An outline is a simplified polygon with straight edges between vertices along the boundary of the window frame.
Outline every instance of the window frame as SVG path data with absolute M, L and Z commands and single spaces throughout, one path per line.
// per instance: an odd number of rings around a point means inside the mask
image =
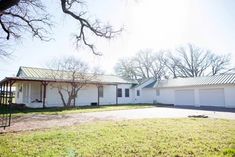
M 122 96 L 122 88 L 117 88 L 117 97 L 121 98 Z
M 140 90 L 137 90 L 136 93 L 137 96 L 140 96 Z
M 104 87 L 103 86 L 99 86 L 98 88 L 98 92 L 99 98 L 103 98 L 104 96 Z
M 125 88 L 125 96 L 126 98 L 130 97 L 130 89 L 129 88 Z M 128 92 L 127 93 L 127 91 L 128 91 Z

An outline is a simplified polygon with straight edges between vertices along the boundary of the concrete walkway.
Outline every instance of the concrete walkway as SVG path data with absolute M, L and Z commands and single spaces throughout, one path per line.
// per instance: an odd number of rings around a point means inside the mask
M 38 129 L 42 129 L 54 127 L 68 126 L 95 121 L 105 121 L 109 120 L 114 121 L 125 120 L 138 119 L 161 118 L 185 118 L 191 115 L 204 115 L 210 118 L 215 118 L 230 119 L 235 120 L 235 111 L 227 109 L 226 111 L 217 111 L 203 110 L 199 108 L 186 109 L 182 108 L 166 107 L 153 107 L 155 108 L 137 109 L 129 110 L 107 111 L 102 112 L 80 113 L 76 114 L 56 115 L 41 115 L 37 114 L 33 115 L 26 115 L 19 118 L 13 119 L 11 127 L 6 128 L 6 130 L 0 129 L 0 132 L 14 132 L 32 130 Z

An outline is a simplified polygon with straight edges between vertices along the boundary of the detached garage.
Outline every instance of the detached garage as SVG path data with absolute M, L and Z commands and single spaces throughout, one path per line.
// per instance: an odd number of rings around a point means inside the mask
M 155 87 L 160 91 L 157 97 L 157 101 L 160 103 L 170 103 L 179 106 L 179 105 L 184 106 L 211 106 L 220 107 L 235 108 L 235 74 L 228 74 L 224 75 L 212 76 L 207 77 L 185 78 L 170 79 L 168 80 L 160 81 Z

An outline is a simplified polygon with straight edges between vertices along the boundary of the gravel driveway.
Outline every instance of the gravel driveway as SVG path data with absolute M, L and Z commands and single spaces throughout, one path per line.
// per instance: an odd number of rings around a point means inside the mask
M 129 110 L 107 111 L 102 112 L 80 113 L 76 114 L 56 115 L 26 115 L 22 117 L 13 119 L 11 127 L 6 128 L 6 130 L 0 129 L 0 132 L 13 132 L 30 130 L 41 129 L 49 128 L 54 127 L 68 126 L 95 121 L 105 121 L 110 120 L 114 121 L 125 120 L 136 119 L 159 118 L 185 118 L 191 115 L 205 115 L 210 118 L 214 118 L 231 119 L 235 120 L 235 113 L 233 109 L 224 111 L 218 111 L 202 110 L 199 108 L 188 109 L 169 107 L 153 107 L 155 108 L 137 109 Z

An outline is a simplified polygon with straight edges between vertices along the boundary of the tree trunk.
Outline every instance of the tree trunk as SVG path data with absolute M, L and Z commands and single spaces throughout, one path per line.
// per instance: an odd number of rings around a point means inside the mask
M 65 108 L 67 105 L 65 102 L 65 101 L 62 93 L 59 89 L 58 92 L 60 96 L 64 106 Z

